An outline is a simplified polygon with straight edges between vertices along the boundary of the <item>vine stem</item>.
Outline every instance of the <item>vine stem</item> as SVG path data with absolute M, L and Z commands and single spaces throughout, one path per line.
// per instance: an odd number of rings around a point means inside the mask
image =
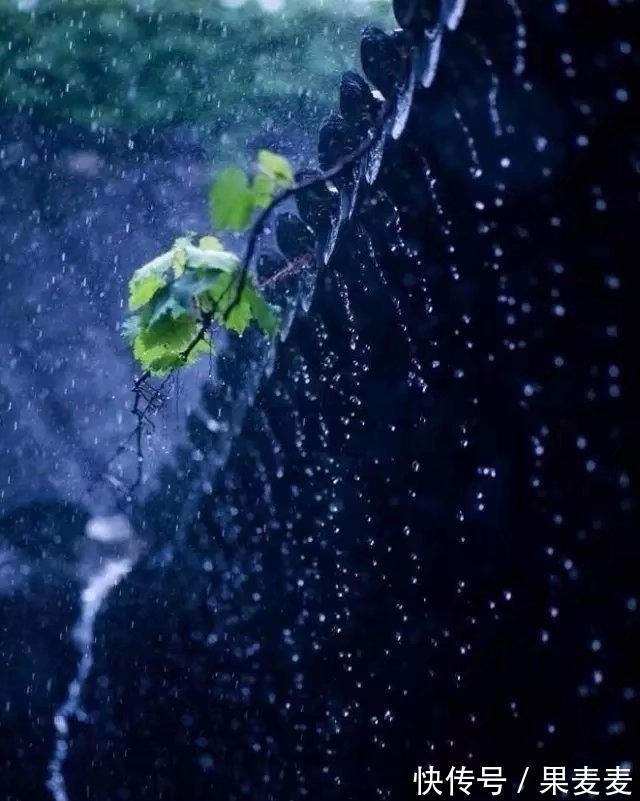
M 368 154 L 383 134 L 385 126 L 393 106 L 389 100 L 385 100 L 373 130 L 367 138 L 354 150 L 342 159 L 338 160 L 333 167 L 319 173 L 318 175 L 286 188 L 273 198 L 265 208 L 261 210 L 251 227 L 243 259 L 239 280 L 234 298 L 225 311 L 224 316 L 225 320 L 239 302 L 255 252 L 257 244 L 272 213 L 283 203 L 297 195 L 301 192 L 327 183 L 341 174 L 359 159 Z
M 257 284 L 258 289 L 263 290 L 277 283 L 288 276 L 298 274 L 312 255 L 312 253 L 306 253 L 288 262 L 279 270 Z
M 251 226 L 240 272 L 240 277 L 236 284 L 235 296 L 224 312 L 223 318 L 225 322 L 240 300 L 255 253 L 260 238 L 272 213 L 285 202 L 306 190 L 326 184 L 340 175 L 358 160 L 368 154 L 384 134 L 384 129 L 393 107 L 393 102 L 387 99 L 382 106 L 374 127 L 360 145 L 343 158 L 339 160 L 330 168 L 312 177 L 286 188 L 273 198 L 266 207 L 262 209 Z M 137 472 L 136 480 L 128 492 L 129 496 L 142 481 L 143 456 L 142 451 L 142 433 L 149 412 L 160 397 L 163 389 L 175 373 L 175 368 L 165 378 L 157 389 L 152 392 L 150 398 L 144 397 L 144 387 L 151 375 L 151 370 L 145 370 L 135 379 L 132 389 L 135 397 L 132 410 L 137 420 L 136 428 L 130 434 L 126 441 L 134 437 L 136 442 Z M 213 322 L 213 312 L 202 313 L 198 332 L 181 353 L 180 357 L 185 363 L 197 344 L 203 341 Z M 294 263 L 264 281 L 263 286 L 269 285 L 294 272 L 298 265 Z M 107 464 L 108 466 L 126 446 L 122 444 Z M 144 398 L 148 402 L 144 409 L 140 410 L 140 401 Z

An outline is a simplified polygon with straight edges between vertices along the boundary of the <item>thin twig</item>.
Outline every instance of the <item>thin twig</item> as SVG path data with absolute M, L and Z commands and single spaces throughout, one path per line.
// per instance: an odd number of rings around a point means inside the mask
M 149 412 L 159 411 L 163 402 L 158 402 L 162 397 L 162 391 L 171 378 L 175 375 L 175 368 L 164 378 L 160 386 L 147 395 L 146 381 L 151 375 L 150 370 L 145 371 L 136 381 L 133 389 L 135 396 L 132 412 L 137 418 L 137 423 L 135 431 L 137 467 L 135 483 L 128 489 L 129 496 L 142 483 L 143 473 L 143 463 L 142 436 L 145 425 L 153 425 L 148 417 Z M 202 314 L 200 326 L 196 335 L 179 355 L 180 360 L 186 362 L 197 345 L 204 339 L 212 324 L 212 314 L 208 312 Z M 147 404 L 144 410 L 139 410 L 140 398 L 146 399 Z
M 251 227 L 243 260 L 239 280 L 234 298 L 225 311 L 224 316 L 225 321 L 232 311 L 239 303 L 258 242 L 273 211 L 283 203 L 308 189 L 325 184 L 338 176 L 371 150 L 383 134 L 385 125 L 393 106 L 390 101 L 386 100 L 379 112 L 378 118 L 371 134 L 354 150 L 342 159 L 338 160 L 334 166 L 320 174 L 285 189 L 273 198 L 270 202 L 258 215 Z
M 189 344 L 180 354 L 180 359 L 186 362 L 194 349 L 204 338 L 212 323 L 212 313 L 203 313 L 200 327 L 198 332 L 194 339 Z
M 236 288 L 235 296 L 222 316 L 225 323 L 240 300 L 259 240 L 271 215 L 280 205 L 304 191 L 314 187 L 324 185 L 336 178 L 361 158 L 367 155 L 379 141 L 392 108 L 392 103 L 387 100 L 382 107 L 375 125 L 367 138 L 354 150 L 327 170 L 313 177 L 288 187 L 273 198 L 265 208 L 261 210 L 251 227 L 241 267 L 239 281 L 235 282 Z M 125 450 L 129 441 L 135 437 L 137 466 L 135 482 L 126 490 L 129 497 L 143 481 L 143 459 L 142 438 L 145 426 L 152 425 L 149 414 L 158 411 L 164 399 L 162 390 L 175 374 L 175 369 L 170 371 L 158 388 L 149 390 L 147 383 L 152 374 L 148 368 L 136 378 L 133 385 L 134 402 L 131 410 L 137 420 L 136 427 L 118 447 L 106 464 L 105 469 Z M 213 323 L 213 311 L 201 314 L 201 322 L 198 332 L 180 354 L 180 359 L 185 362 L 199 343 L 204 340 Z M 300 270 L 309 256 L 303 255 L 289 263 L 282 269 L 259 284 L 260 290 Z M 144 410 L 140 408 L 141 399 L 147 402 Z
M 288 262 L 279 270 L 263 280 L 257 283 L 258 289 L 262 290 L 277 283 L 281 280 L 289 276 L 298 274 L 307 263 L 313 254 L 311 253 L 305 253 Z

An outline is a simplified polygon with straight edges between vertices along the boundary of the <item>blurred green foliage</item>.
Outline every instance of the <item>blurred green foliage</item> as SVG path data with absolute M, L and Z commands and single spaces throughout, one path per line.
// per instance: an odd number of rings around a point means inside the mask
M 193 0 L 162 0 L 153 4 L 123 0 L 43 0 L 30 11 L 19 9 L 15 0 L 0 0 L 0 102 L 5 110 L 33 113 L 46 122 L 73 122 L 101 129 L 137 132 L 151 127 L 185 123 L 204 124 L 218 135 L 228 129 L 266 131 L 276 122 L 280 130 L 291 114 L 299 121 L 320 116 L 336 101 L 337 74 L 357 62 L 358 36 L 363 24 L 362 16 L 344 5 L 291 2 L 275 14 L 263 11 L 253 0 L 238 9 L 225 8 L 212 0 L 197 5 Z M 389 4 L 382 1 L 373 17 L 385 17 Z

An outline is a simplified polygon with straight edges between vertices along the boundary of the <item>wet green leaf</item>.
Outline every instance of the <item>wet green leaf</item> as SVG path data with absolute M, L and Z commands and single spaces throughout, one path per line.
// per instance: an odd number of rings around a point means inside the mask
M 235 254 L 222 250 L 213 250 L 201 249 L 194 246 L 189 246 L 186 250 L 188 258 L 188 266 L 192 268 L 210 268 L 216 270 L 220 270 L 229 272 L 237 267 L 239 263 L 239 259 Z
M 200 355 L 211 353 L 211 343 L 201 339 L 191 350 L 185 360 L 184 353 L 195 337 L 196 332 L 186 341 L 182 341 L 181 345 L 171 347 L 166 344 L 150 344 L 150 334 L 138 336 L 133 344 L 134 355 L 144 370 L 148 370 L 155 376 L 165 375 L 171 371 L 194 363 Z
M 253 321 L 268 336 L 275 336 L 280 326 L 278 310 L 267 302 L 251 275 L 243 273 L 240 259 L 234 254 L 224 250 L 222 243 L 214 236 L 203 236 L 195 246 L 191 236 L 178 239 L 171 250 L 136 271 L 130 282 L 130 306 L 139 312 L 131 316 L 123 326 L 123 334 L 133 346 L 134 356 L 144 368 L 158 376 L 192 363 L 203 353 L 210 352 L 210 343 L 200 340 L 203 313 L 209 314 L 216 325 L 242 335 Z M 218 226 L 240 231 L 247 226 L 255 209 L 264 208 L 270 203 L 277 191 L 293 182 L 293 172 L 287 160 L 267 151 L 259 151 L 259 171 L 249 186 L 246 174 L 237 168 L 229 168 L 220 174 L 210 193 L 212 217 Z M 183 356 L 188 351 L 188 359 Z
M 248 226 L 253 210 L 253 195 L 249 188 L 246 174 L 240 168 L 230 167 L 222 171 L 216 180 L 210 192 L 210 206 L 213 223 L 215 227 L 235 231 L 242 231 Z
M 199 356 L 204 354 L 208 355 L 212 353 L 213 349 L 213 345 L 210 339 L 203 339 L 198 342 L 191 351 L 184 364 L 189 365 L 196 361 Z
M 147 263 L 134 272 L 129 283 L 129 310 L 135 311 L 148 303 L 158 290 L 165 286 L 169 279 L 172 260 L 172 251 L 169 251 Z
M 129 309 L 134 312 L 149 302 L 159 290 L 163 288 L 167 282 L 167 277 L 159 270 L 146 270 L 142 268 L 132 275 L 129 285 Z
M 151 348 L 146 346 L 141 336 L 138 336 L 133 343 L 133 354 L 144 370 L 150 369 L 153 364 L 156 360 L 161 358 L 168 352 L 166 347 L 160 345 Z
M 273 198 L 276 187 L 276 182 L 272 177 L 263 173 L 259 173 L 254 177 L 252 185 L 253 202 L 256 208 L 266 208 Z
M 184 295 L 192 299 L 200 301 L 200 296 L 213 288 L 220 275 L 227 275 L 226 272 L 212 269 L 202 268 L 195 269 L 189 268 L 180 278 L 176 280 L 174 290 L 179 296 Z
M 235 274 L 219 274 L 211 286 L 201 297 L 201 302 L 204 309 L 214 313 L 214 320 L 225 327 L 241 335 L 245 331 L 251 320 L 251 310 L 243 291 L 238 297 L 238 284 L 239 276 Z
M 173 282 L 164 287 L 154 295 L 146 310 L 146 316 L 145 323 L 147 328 L 156 323 L 162 317 L 168 315 L 173 318 L 177 318 L 185 314 L 192 314 L 195 310 L 193 303 L 193 299 L 189 290 L 179 278 Z
M 133 315 L 123 321 L 120 327 L 121 334 L 131 345 L 141 329 L 141 319 L 140 315 Z
M 288 160 L 279 155 L 267 150 L 260 150 L 258 154 L 258 164 L 263 173 L 273 179 L 282 188 L 290 186 L 294 183 L 294 176 L 293 169 Z
M 180 276 L 183 272 L 187 264 L 188 259 L 186 250 L 183 246 L 182 247 L 174 248 L 172 264 L 176 277 Z
M 163 346 L 171 349 L 182 350 L 195 338 L 198 330 L 198 325 L 194 316 L 184 312 L 175 316 L 172 312 L 168 311 L 151 323 L 148 328 L 139 335 L 138 339 L 143 347 L 147 349 Z
M 251 310 L 252 316 L 265 333 L 272 337 L 276 335 L 280 326 L 280 320 L 275 310 L 257 290 L 252 286 L 248 286 L 246 292 L 248 303 Z
M 199 248 L 204 251 L 224 251 L 224 248 L 222 244 L 219 239 L 213 236 L 204 236 L 199 240 L 198 245 Z
M 148 363 L 147 367 L 153 375 L 160 376 L 165 375 L 175 369 L 185 366 L 185 360 L 182 359 L 180 355 L 170 351 L 165 351 L 163 354 L 154 358 Z

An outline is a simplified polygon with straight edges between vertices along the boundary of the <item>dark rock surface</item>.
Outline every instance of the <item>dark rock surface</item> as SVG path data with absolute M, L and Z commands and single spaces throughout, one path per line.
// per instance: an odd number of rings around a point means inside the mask
M 136 520 L 148 549 L 98 619 L 94 669 L 84 704 L 91 720 L 74 724 L 66 770 L 69 798 L 198 801 L 212 799 L 401 798 L 417 794 L 413 773 L 430 762 L 438 769 L 499 765 L 516 788 L 525 766 L 533 766 L 524 796 L 539 797 L 542 765 L 605 768 L 631 764 L 637 725 L 637 541 L 631 525 L 634 502 L 628 446 L 636 430 L 630 322 L 622 302 L 638 242 L 636 227 L 638 146 L 629 99 L 637 89 L 637 50 L 630 41 L 634 7 L 594 3 L 589 14 L 564 4 L 526 3 L 526 72 L 515 76 L 518 22 L 509 3 L 469 4 L 460 29 L 447 37 L 434 86 L 417 90 L 404 136 L 387 145 L 380 179 L 363 197 L 318 282 L 311 311 L 298 316 L 231 447 L 226 467 L 201 491 L 216 433 L 192 418 L 189 440 Z M 4 780 L 7 801 L 45 798 L 43 753 L 51 722 L 23 715 L 12 718 Z M 204 389 L 201 418 L 218 419 L 226 395 L 221 385 Z M 238 383 L 243 361 L 222 364 L 220 379 Z M 187 471 L 195 448 L 202 456 L 202 474 Z M 56 626 L 76 613 L 71 599 Z

